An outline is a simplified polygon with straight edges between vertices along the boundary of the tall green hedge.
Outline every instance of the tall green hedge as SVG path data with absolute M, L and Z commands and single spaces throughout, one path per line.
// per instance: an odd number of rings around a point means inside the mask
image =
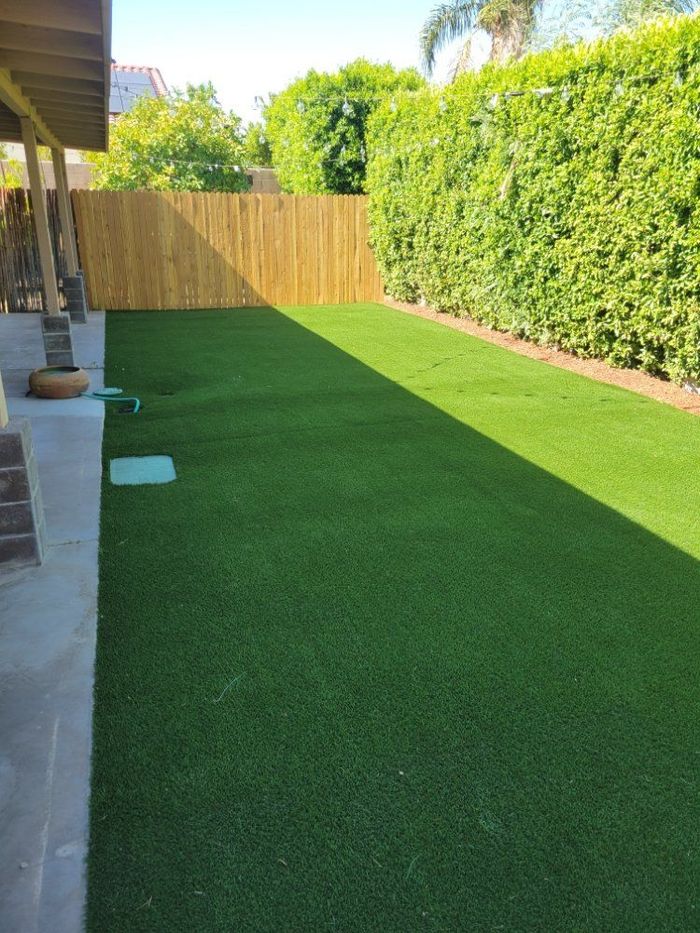
M 430 304 L 546 344 L 680 380 L 700 375 L 700 19 L 678 18 L 587 46 L 568 47 L 532 56 L 507 67 L 490 66 L 445 88 L 394 96 L 375 113 L 370 126 L 368 183 L 373 244 L 390 294 L 402 300 L 424 299 Z
M 265 134 L 272 148 L 272 161 L 283 191 L 296 194 L 356 194 L 364 191 L 366 172 L 366 128 L 369 117 L 387 95 L 403 91 L 414 91 L 426 84 L 415 69 L 396 71 L 391 64 L 377 64 L 358 58 L 333 73 L 310 71 L 273 97 L 265 110 Z

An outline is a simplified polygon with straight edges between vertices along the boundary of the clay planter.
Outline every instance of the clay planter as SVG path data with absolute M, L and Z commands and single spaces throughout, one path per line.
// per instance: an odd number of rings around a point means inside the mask
M 42 398 L 63 399 L 77 397 L 89 388 L 89 379 L 87 373 L 79 367 L 57 366 L 36 369 L 29 376 L 30 389 L 35 396 Z

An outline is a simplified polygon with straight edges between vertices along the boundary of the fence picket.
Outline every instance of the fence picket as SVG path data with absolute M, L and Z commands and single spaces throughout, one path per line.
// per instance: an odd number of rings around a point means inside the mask
M 295 197 L 290 195 L 80 191 L 73 195 L 82 259 L 93 307 L 122 310 L 275 305 L 300 303 L 317 304 L 357 300 L 381 300 L 384 290 L 367 240 L 366 197 L 356 196 Z
M 369 243 L 365 196 L 299 196 L 268 194 L 243 195 L 178 192 L 117 192 L 80 190 L 71 194 L 76 222 L 79 252 L 91 307 L 111 309 L 155 309 L 333 303 L 383 299 L 383 287 Z M 41 278 L 29 196 L 26 191 L 0 189 L 0 311 L 41 309 Z M 58 273 L 62 274 L 64 262 L 54 192 L 47 192 Z

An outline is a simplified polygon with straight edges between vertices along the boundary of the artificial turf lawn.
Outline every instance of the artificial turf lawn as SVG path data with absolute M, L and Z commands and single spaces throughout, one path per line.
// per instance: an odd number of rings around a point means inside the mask
M 172 454 L 179 478 L 166 486 L 104 486 L 89 891 L 90 931 L 131 931 L 685 930 L 698 927 L 698 618 L 700 614 L 700 418 L 517 355 L 432 323 L 374 305 L 107 315 L 107 381 L 142 397 L 139 415 L 107 414 L 103 459 L 144 454 Z

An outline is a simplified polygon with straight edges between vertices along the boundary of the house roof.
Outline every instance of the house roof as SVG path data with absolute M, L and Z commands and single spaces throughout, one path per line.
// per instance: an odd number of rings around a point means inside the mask
M 55 148 L 106 150 L 108 142 L 108 108 L 111 37 L 111 0 L 0 0 L 0 141 L 21 141 L 20 117 L 30 117 L 40 141 Z
M 158 68 L 147 66 L 111 64 L 111 80 L 109 104 L 109 112 L 112 117 L 130 110 L 136 100 L 142 96 L 155 97 L 161 97 L 168 93 L 167 87 Z

